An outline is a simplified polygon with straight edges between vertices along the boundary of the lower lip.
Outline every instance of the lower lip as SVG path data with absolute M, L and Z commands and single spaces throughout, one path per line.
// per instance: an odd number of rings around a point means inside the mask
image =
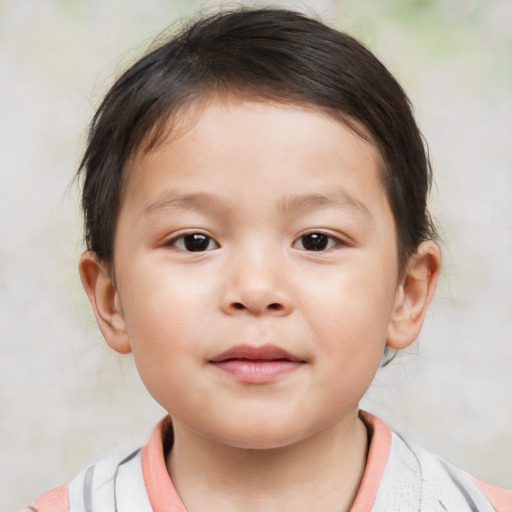
M 276 380 L 299 369 L 304 363 L 300 361 L 280 360 L 257 360 L 237 359 L 225 360 L 227 361 L 213 362 L 211 364 L 227 373 L 232 375 L 242 382 L 249 383 L 268 383 Z

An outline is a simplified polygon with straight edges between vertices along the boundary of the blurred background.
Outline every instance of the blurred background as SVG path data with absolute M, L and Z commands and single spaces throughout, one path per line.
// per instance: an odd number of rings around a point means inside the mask
M 139 381 L 130 358 L 115 355 L 104 346 L 78 280 L 77 259 L 83 249 L 78 193 L 73 177 L 83 150 L 87 123 L 116 76 L 147 49 L 156 35 L 200 10 L 218 6 L 220 2 L 165 0 L 0 0 L 0 475 L 0 511 L 21 506 L 49 488 L 68 482 L 84 465 L 111 451 L 142 445 L 164 411 L 154 403 Z M 401 82 L 415 106 L 417 119 L 430 147 L 436 178 L 430 209 L 440 228 L 444 258 L 443 276 L 422 335 L 414 347 L 379 372 L 362 405 L 402 433 L 478 477 L 511 489 L 512 483 L 512 0 L 321 0 L 273 3 L 316 15 L 365 42 Z

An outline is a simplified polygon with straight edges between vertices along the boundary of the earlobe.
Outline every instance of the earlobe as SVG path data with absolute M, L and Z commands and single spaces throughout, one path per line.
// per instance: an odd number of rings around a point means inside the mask
M 432 241 L 426 241 L 421 244 L 409 260 L 405 273 L 396 293 L 395 302 L 388 327 L 387 346 L 396 349 L 403 349 L 413 343 L 419 335 L 430 303 L 435 289 L 441 266 L 441 253 L 438 245 Z
M 79 269 L 81 280 L 94 312 L 97 323 L 108 345 L 119 353 L 125 354 L 131 352 L 131 348 L 127 334 L 120 298 L 111 274 L 105 265 L 100 261 L 95 253 L 91 251 L 87 251 L 81 257 L 79 263 Z

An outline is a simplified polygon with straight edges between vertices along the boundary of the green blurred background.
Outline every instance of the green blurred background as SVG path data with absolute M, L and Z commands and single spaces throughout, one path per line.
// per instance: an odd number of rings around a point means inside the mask
M 0 511 L 20 506 L 47 489 L 66 482 L 85 464 L 110 451 L 143 444 L 156 421 L 164 414 L 140 384 L 130 357 L 122 358 L 107 351 L 94 323 L 77 276 L 76 260 L 83 249 L 77 189 L 72 180 L 83 149 L 87 123 L 113 79 L 149 46 L 156 35 L 201 9 L 214 9 L 220 2 L 163 0 L 0 0 Z M 512 484 L 512 0 L 320 0 L 272 3 L 316 14 L 364 41 L 400 80 L 415 106 L 418 122 L 430 146 L 436 181 L 431 200 L 432 212 L 440 227 L 444 257 L 443 277 L 419 343 L 379 372 L 362 406 L 382 417 L 396 429 L 480 478 L 511 488 Z

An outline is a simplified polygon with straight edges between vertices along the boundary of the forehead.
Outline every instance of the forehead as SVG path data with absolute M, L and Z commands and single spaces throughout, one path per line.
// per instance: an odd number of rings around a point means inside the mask
M 301 120 L 303 128 L 312 123 L 312 118 L 321 119 L 335 125 L 342 124 L 368 143 L 373 151 L 380 152 L 369 129 L 358 120 L 338 109 L 322 107 L 313 103 L 301 102 L 282 93 L 258 93 L 254 91 L 232 91 L 230 89 L 197 94 L 193 99 L 179 103 L 157 119 L 155 123 L 136 137 L 134 149 L 127 166 L 127 175 L 133 169 L 139 167 L 140 162 L 147 156 L 158 151 L 162 145 L 167 145 L 184 137 L 192 129 L 197 132 L 207 130 L 209 126 L 221 119 L 231 118 L 231 122 L 252 125 L 258 117 L 264 120 L 272 114 L 273 122 L 278 118 L 284 124 L 295 115 L 298 120 L 298 113 L 311 114 L 309 121 L 304 114 Z M 223 135 L 214 131 L 208 134 L 211 141 L 215 141 Z
M 137 202 L 139 208 L 148 209 L 148 201 L 155 202 L 155 195 L 164 195 L 181 188 L 200 193 L 216 191 L 235 200 L 251 188 L 257 189 L 264 185 L 265 199 L 276 193 L 304 193 L 309 186 L 321 192 L 341 192 L 327 190 L 338 179 L 341 185 L 350 187 L 356 203 L 358 195 L 371 190 L 380 201 L 384 196 L 384 190 L 380 179 L 379 156 L 376 146 L 358 133 L 365 133 L 356 125 L 357 132 L 345 122 L 315 108 L 289 104 L 247 101 L 237 98 L 221 98 L 183 108 L 170 122 L 165 135 L 150 151 L 140 151 L 132 161 L 122 197 L 122 206 L 128 201 L 133 205 Z

